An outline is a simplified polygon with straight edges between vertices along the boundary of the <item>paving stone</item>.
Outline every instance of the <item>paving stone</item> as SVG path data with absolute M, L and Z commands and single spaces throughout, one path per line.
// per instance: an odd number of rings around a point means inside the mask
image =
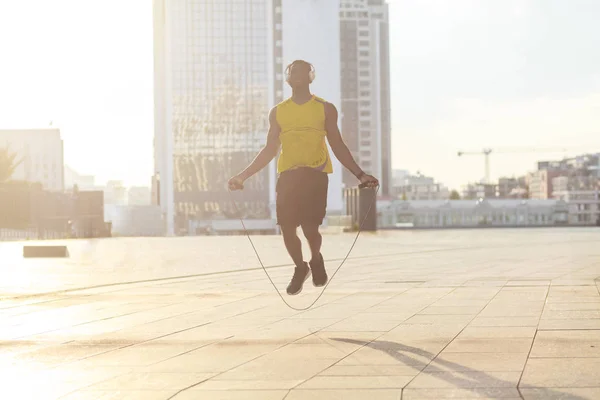
M 463 330 L 458 337 L 461 339 L 474 338 L 533 338 L 536 333 L 536 327 L 491 327 L 469 326 Z
M 476 306 L 439 306 L 436 305 L 428 307 L 419 313 L 421 315 L 475 315 L 479 313 L 486 305 Z
M 240 380 L 231 380 L 227 379 L 223 380 L 217 379 L 212 379 L 188 389 L 193 392 L 214 391 L 245 390 L 289 390 L 301 384 L 305 380 L 279 380 L 275 379 L 259 380 L 252 379 Z
M 561 400 L 565 399 L 576 400 L 594 400 L 600 398 L 600 387 L 594 388 L 521 388 L 520 390 L 525 400 Z
M 137 400 L 141 399 L 148 400 L 164 400 L 169 398 L 174 395 L 177 391 L 135 390 L 124 390 L 106 391 L 82 390 L 70 394 L 65 397 L 61 397 L 60 400 Z
M 521 399 L 518 390 L 515 388 L 506 388 L 502 387 L 490 388 L 473 388 L 467 389 L 463 388 L 447 389 L 430 388 L 424 389 L 409 388 L 404 388 L 402 399 L 407 400 L 434 399 L 493 399 L 514 400 Z
M 319 374 L 322 376 L 415 376 L 421 369 L 413 367 L 398 365 L 333 365 Z
M 221 400 L 281 400 L 286 399 L 286 395 L 288 394 L 288 390 L 229 390 L 225 391 L 221 390 L 216 391 L 204 390 L 200 392 L 191 390 L 177 395 L 172 399 L 177 400 L 196 400 L 200 399 Z
M 473 353 L 528 353 L 531 347 L 533 338 L 461 338 L 460 337 L 451 342 L 445 350 L 446 352 Z
M 170 373 L 148 372 L 132 372 L 134 373 L 125 374 L 102 382 L 95 385 L 89 389 L 98 390 L 156 390 L 177 389 L 189 386 L 203 381 L 211 377 L 211 374 L 193 373 Z
M 538 330 L 600 330 L 600 318 L 595 319 L 544 319 L 540 320 Z
M 414 376 L 317 376 L 299 385 L 297 389 L 346 389 L 350 388 L 359 389 L 369 388 L 378 389 L 388 389 L 392 388 L 402 389 Z
M 587 357 L 594 358 L 600 358 L 600 330 L 562 330 L 558 331 L 540 331 L 536 336 L 530 357 L 566 357 L 583 358 Z
M 527 362 L 520 385 L 521 388 L 568 387 L 600 387 L 600 358 L 531 358 Z
M 545 310 L 551 311 L 568 310 L 600 310 L 600 301 L 595 302 L 582 302 L 584 303 L 568 302 L 563 303 L 555 302 L 550 302 L 545 306 Z
M 425 370 L 429 372 L 476 371 L 495 371 L 499 372 L 506 371 L 522 371 L 525 365 L 527 358 L 527 352 L 519 353 L 462 353 L 443 351 L 432 362 Z
M 539 317 L 487 317 L 477 316 L 468 326 L 495 327 L 537 327 L 539 323 Z
M 488 372 L 476 371 L 440 372 L 430 372 L 424 371 L 417 376 L 408 386 L 410 388 L 490 388 L 494 387 L 507 388 L 511 388 L 516 387 L 521 374 L 520 372 L 506 371 L 492 371 Z
M 397 389 L 377 389 L 373 390 L 363 389 L 348 389 L 344 390 L 336 389 L 320 389 L 316 390 L 304 389 L 293 389 L 285 399 L 288 400 L 303 400 L 307 399 L 322 400 L 361 400 L 365 399 L 374 400 L 400 400 L 401 390 Z

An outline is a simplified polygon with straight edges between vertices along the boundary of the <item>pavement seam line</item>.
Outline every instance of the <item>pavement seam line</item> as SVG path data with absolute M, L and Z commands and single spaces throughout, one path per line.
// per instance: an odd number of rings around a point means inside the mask
M 181 389 L 166 400 L 171 400 L 180 394 L 186 391 L 207 381 L 239 367 L 259 359 L 270 353 L 266 353 L 258 356 L 235 366 L 225 371 L 216 374 L 207 379 L 200 382 L 197 382 L 187 387 Z M 271 353 L 280 349 L 288 345 L 296 342 L 310 336 L 314 334 L 312 331 L 310 334 L 306 335 L 295 340 L 290 343 L 287 343 L 274 349 Z M 281 319 L 277 321 L 269 323 L 259 326 L 258 328 L 266 326 L 276 322 L 283 321 L 292 318 L 288 316 Z M 235 335 L 226 338 L 210 344 L 220 343 L 227 340 L 231 338 L 235 337 Z M 295 313 L 295 315 L 302 314 L 311 310 L 303 310 Z M 316 308 L 322 307 L 340 299 L 335 299 L 330 302 L 317 307 Z M 356 292 L 343 297 L 342 298 L 350 296 L 356 293 Z M 328 326 L 330 326 L 340 321 L 337 321 Z M 265 306 L 259 309 L 269 307 Z M 289 389 L 290 392 L 293 389 Z M 252 310 L 251 312 L 257 310 Z
M 539 328 L 544 311 L 546 307 L 551 288 L 551 285 L 547 289 L 543 307 L 539 317 L 538 322 L 534 336 L 532 340 L 530 348 L 526 358 L 525 365 L 524 365 L 517 383 L 517 390 L 522 400 L 525 399 L 521 391 L 520 385 L 532 351 L 539 331 Z
M 237 365 L 225 371 L 223 371 L 209 378 L 209 380 L 226 373 L 234 369 L 254 361 L 289 345 L 297 342 L 308 337 L 312 336 L 326 328 L 341 322 L 352 317 L 352 315 L 335 322 L 307 335 L 303 336 L 276 348 L 269 353 L 262 354 L 252 359 Z M 308 310 L 303 310 L 295 312 L 293 316 L 284 317 L 281 320 L 266 324 L 261 327 L 277 322 L 283 321 L 291 318 L 325 306 L 348 297 L 358 294 L 363 292 L 355 292 L 333 300 L 329 302 Z M 192 388 L 205 382 L 206 380 L 182 389 L 166 400 L 170 400 L 182 393 Z M 365 310 L 402 294 L 402 292 L 388 298 L 376 304 L 366 308 Z M 288 396 L 290 392 L 299 385 L 314 377 L 314 376 L 304 381 L 290 389 L 288 389 L 288 393 L 284 398 Z M 335 365 L 338 361 L 331 365 Z M 231 336 L 235 338 L 235 335 Z M 330 365 L 326 369 L 332 366 Z
M 250 312 L 252 312 L 263 308 L 265 306 L 255 309 L 237 314 L 233 316 L 209 322 L 201 324 L 188 328 L 173 332 L 150 339 L 131 344 L 129 344 L 98 354 L 91 355 L 77 360 L 72 361 L 72 363 L 81 361 L 92 358 L 99 355 L 106 354 L 112 352 L 121 350 L 143 344 L 170 336 L 171 335 L 180 333 L 216 322 L 224 320 Z M 168 360 L 179 356 L 199 349 L 218 342 L 229 339 L 234 336 L 230 336 L 222 339 L 218 339 L 214 342 L 200 346 L 199 347 L 185 352 L 150 365 L 154 365 L 160 362 Z M 63 364 L 65 365 L 69 364 L 70 362 Z
M 315 377 L 320 373 L 334 365 L 338 364 L 338 363 L 347 358 L 359 350 L 367 346 L 380 338 L 394 329 L 401 325 L 409 319 L 413 317 L 431 305 L 431 303 L 422 308 L 414 314 L 404 320 L 387 331 L 378 336 L 370 341 L 364 344 L 345 356 L 338 360 L 336 362 L 325 369 L 296 385 L 292 390 L 296 388 L 306 382 Z M 409 290 L 406 290 L 393 296 L 369 307 L 367 309 L 371 308 L 403 294 Z M 456 287 L 454 289 L 440 297 L 434 301 L 438 301 L 442 298 L 446 296 L 456 290 Z M 346 319 L 350 318 L 353 316 L 345 318 Z M 318 331 L 317 332 L 321 331 L 322 329 Z
M 99 319 L 85 322 L 74 325 L 69 326 L 68 328 L 72 328 L 82 326 L 96 322 L 109 320 L 117 318 L 125 317 L 136 314 L 141 313 L 152 310 L 167 307 L 171 305 L 164 305 L 152 309 L 135 311 L 130 313 L 121 314 L 114 316 L 115 315 L 108 317 Z M 21 340 L 31 336 L 41 335 L 62 330 L 68 327 L 62 327 L 60 328 L 47 330 L 47 331 L 38 332 L 33 334 L 22 336 L 17 337 L 10 340 Z
M 170 397 L 165 400 L 169 400 L 173 399 L 180 394 L 207 381 L 214 378 L 224 374 L 234 369 L 242 366 L 265 356 L 267 354 L 262 354 L 242 363 L 235 366 L 225 371 L 220 372 L 214 375 L 209 378 L 193 384 L 187 387 L 183 388 Z M 290 343 L 287 343 L 281 346 L 275 348 L 271 353 L 280 349 L 292 343 L 296 342 L 312 335 L 312 333 L 309 334 L 297 339 Z M 286 389 L 281 389 L 284 390 Z
M 290 391 L 294 390 L 299 386 L 314 378 L 324 371 L 330 368 L 335 365 L 348 356 L 357 350 L 347 355 L 308 378 L 293 387 Z M 363 312 L 392 299 L 404 293 L 405 291 L 398 293 L 387 298 L 383 300 L 364 309 Z M 311 333 L 311 335 L 315 335 L 315 334 L 320 332 L 324 329 L 328 327 L 344 321 L 355 316 L 357 314 L 354 314 L 332 324 L 328 326 Z M 324 342 L 325 341 L 317 336 L 320 340 Z M 384 333 L 384 334 L 389 332 L 391 329 Z M 379 336 L 378 337 L 383 336 L 383 334 Z M 360 347 L 359 348 L 364 347 L 364 345 Z M 360 291 L 356 293 L 361 293 Z
M 453 343 L 460 334 L 481 314 L 506 286 L 503 286 L 497 290 L 496 294 L 489 300 L 485 307 L 484 307 L 476 314 L 474 316 L 439 352 L 434 356 L 434 358 L 427 363 L 404 387 L 407 387 L 431 365 L 448 346 Z M 466 388 L 470 390 L 477 388 Z M 445 297 L 451 293 L 451 292 L 446 295 L 441 298 Z

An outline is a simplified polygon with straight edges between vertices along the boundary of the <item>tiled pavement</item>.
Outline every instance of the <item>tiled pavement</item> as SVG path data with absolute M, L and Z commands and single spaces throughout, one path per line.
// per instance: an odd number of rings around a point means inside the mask
M 385 232 L 361 237 L 355 251 L 314 308 L 299 313 L 286 308 L 271 287 L 244 237 L 149 239 L 115 239 L 93 242 L 68 242 L 72 257 L 67 260 L 20 260 L 20 243 L 0 244 L 0 358 L 2 399 L 265 399 L 467 399 L 600 399 L 600 233 L 600 229 L 430 231 L 426 232 Z M 254 238 L 276 283 L 283 292 L 292 272 L 279 237 Z M 326 261 L 342 258 L 353 237 L 345 235 L 324 237 Z M 308 305 L 319 292 L 309 281 L 301 296 L 285 298 L 296 306 Z M 327 261 L 331 273 L 340 261 Z

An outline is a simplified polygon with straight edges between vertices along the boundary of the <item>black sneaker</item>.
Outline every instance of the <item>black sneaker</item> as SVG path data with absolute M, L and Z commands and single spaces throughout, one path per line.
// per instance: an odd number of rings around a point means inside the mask
M 312 259 L 310 263 L 312 274 L 313 285 L 316 287 L 322 287 L 327 283 L 328 277 L 325 269 L 324 262 L 323 258 L 321 254 L 319 254 L 319 259 L 314 261 Z
M 287 288 L 287 293 L 290 295 L 294 295 L 299 294 L 302 290 L 304 282 L 311 276 L 311 270 L 305 262 L 304 267 L 295 267 L 294 274 L 290 283 Z

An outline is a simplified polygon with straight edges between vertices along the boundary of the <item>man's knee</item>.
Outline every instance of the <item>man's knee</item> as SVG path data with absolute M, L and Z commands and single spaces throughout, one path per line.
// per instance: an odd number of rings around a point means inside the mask
M 311 240 L 320 238 L 319 225 L 313 224 L 303 224 L 302 227 L 303 232 L 306 239 L 310 241 Z
M 294 239 L 297 235 L 297 229 L 295 226 L 287 225 L 281 225 L 281 230 L 284 240 Z

